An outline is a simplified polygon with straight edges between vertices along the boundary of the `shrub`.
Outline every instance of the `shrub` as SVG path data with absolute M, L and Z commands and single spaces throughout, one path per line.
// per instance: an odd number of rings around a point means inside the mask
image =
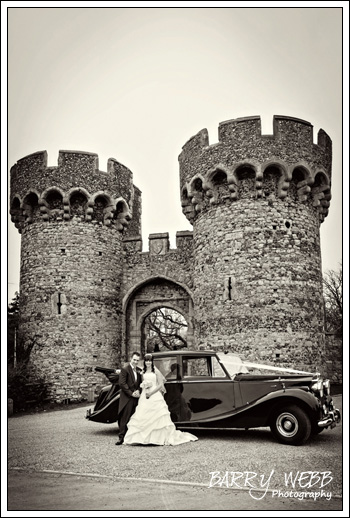
M 49 393 L 50 385 L 44 378 L 37 375 L 29 368 L 27 362 L 17 363 L 16 367 L 8 366 L 8 375 L 7 379 L 8 395 L 13 401 L 14 413 L 26 409 L 30 406 L 40 406 L 48 399 Z

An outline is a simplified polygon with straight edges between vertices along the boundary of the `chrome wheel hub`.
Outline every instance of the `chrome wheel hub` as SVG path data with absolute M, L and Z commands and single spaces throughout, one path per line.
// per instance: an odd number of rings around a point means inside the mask
M 288 412 L 284 412 L 277 417 L 276 424 L 277 429 L 280 434 L 285 437 L 291 437 L 295 436 L 299 428 L 298 421 L 294 415 Z

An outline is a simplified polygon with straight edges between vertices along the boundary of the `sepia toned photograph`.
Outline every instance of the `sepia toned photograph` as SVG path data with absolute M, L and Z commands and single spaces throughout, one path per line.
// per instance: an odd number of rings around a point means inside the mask
M 32 516 L 40 510 L 50 516 L 112 515 L 149 516 L 157 510 L 167 516 L 202 516 L 205 510 L 229 516 L 236 510 L 255 516 L 272 513 L 348 516 L 348 462 L 343 439 L 343 423 L 347 423 L 348 357 L 343 348 L 343 266 L 348 272 L 348 205 L 343 213 L 343 186 L 346 181 L 348 105 L 348 67 L 344 49 L 348 48 L 348 2 L 2 2 L 2 47 L 6 49 L 2 77 L 2 155 L 6 158 L 7 174 L 3 173 L 2 207 L 6 230 L 7 266 L 7 352 L 2 352 L 3 423 L 2 442 L 2 516 Z

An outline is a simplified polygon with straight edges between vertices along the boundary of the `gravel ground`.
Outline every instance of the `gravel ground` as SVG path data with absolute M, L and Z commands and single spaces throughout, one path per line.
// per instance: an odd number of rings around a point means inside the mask
M 342 494 L 342 428 L 340 424 L 332 430 L 328 429 L 311 439 L 306 445 L 297 447 L 283 445 L 276 442 L 267 428 L 248 430 L 213 431 L 195 430 L 198 441 L 173 447 L 141 446 L 115 446 L 117 435 L 116 425 L 108 425 L 90 422 L 85 419 L 86 409 L 92 405 L 58 412 L 49 412 L 11 417 L 8 421 L 8 468 L 24 468 L 29 471 L 53 470 L 83 474 L 96 474 L 114 477 L 132 477 L 209 484 L 211 477 L 210 472 L 218 471 L 222 477 L 227 472 L 255 472 L 259 478 L 263 475 L 267 478 L 272 473 L 269 489 L 286 490 L 285 481 L 285 473 L 293 472 L 294 477 L 298 472 L 331 472 L 331 482 L 324 487 L 324 491 L 331 491 L 333 496 Z M 318 490 L 320 483 L 311 488 L 302 488 L 298 484 L 295 489 L 307 491 Z M 341 396 L 334 396 L 335 405 L 341 410 Z M 244 486 L 242 477 L 238 483 Z

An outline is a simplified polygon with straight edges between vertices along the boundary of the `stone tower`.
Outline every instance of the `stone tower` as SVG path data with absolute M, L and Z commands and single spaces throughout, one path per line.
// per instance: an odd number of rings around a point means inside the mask
M 193 247 L 194 259 L 193 282 L 195 342 L 200 345 L 230 349 L 255 360 L 283 361 L 292 365 L 321 367 L 325 346 L 323 301 L 319 227 L 328 212 L 331 180 L 331 140 L 323 130 L 319 130 L 317 145 L 313 143 L 313 130 L 311 124 L 303 120 L 282 116 L 274 116 L 273 135 L 261 135 L 261 118 L 256 116 L 226 121 L 219 125 L 219 143 L 209 146 L 207 130 L 202 130 L 185 144 L 179 157 L 182 210 L 193 226 Z
M 11 217 L 21 235 L 20 308 L 20 337 L 28 339 L 39 335 L 38 342 L 41 346 L 34 349 L 32 359 L 53 382 L 55 395 L 62 398 L 86 392 L 90 373 L 95 378 L 93 367 L 96 357 L 104 365 L 114 365 L 120 355 L 121 315 L 121 290 L 123 270 L 122 259 L 122 242 L 124 230 L 134 213 L 132 227 L 139 233 L 140 217 L 140 193 L 133 185 L 131 172 L 113 159 L 108 160 L 108 173 L 98 171 L 98 158 L 96 154 L 71 151 L 59 151 L 58 167 L 47 167 L 47 152 L 39 152 L 21 159 L 11 168 Z

